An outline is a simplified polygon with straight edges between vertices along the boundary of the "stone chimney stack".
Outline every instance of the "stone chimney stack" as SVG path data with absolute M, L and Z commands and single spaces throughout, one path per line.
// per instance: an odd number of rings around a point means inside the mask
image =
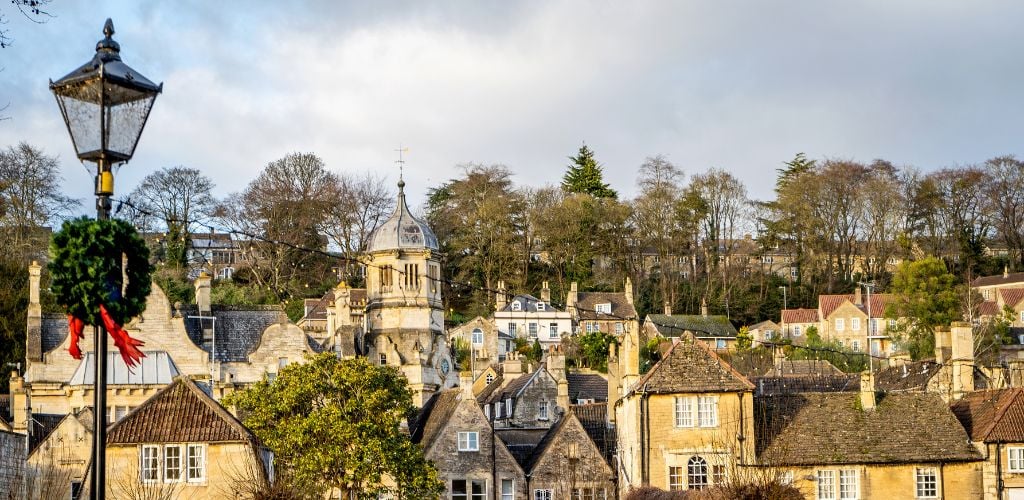
M 506 357 L 502 364 L 502 377 L 506 382 L 516 379 L 524 373 L 522 361 L 519 357 L 519 353 L 515 351 L 506 352 Z
M 624 291 L 626 301 L 630 304 L 634 304 L 633 285 L 631 280 L 628 276 L 625 278 Z
M 459 374 L 459 385 L 461 392 L 463 398 L 471 399 L 475 398 L 473 391 L 473 374 L 469 371 L 461 371 Z
M 543 281 L 542 286 L 541 295 L 540 299 L 544 302 L 550 304 L 551 298 L 551 293 L 548 281 Z
M 704 318 L 708 316 L 708 308 L 706 300 L 706 297 L 702 297 L 701 310 L 701 314 Z
M 568 390 L 568 385 L 565 366 L 565 357 L 564 353 L 559 345 L 553 345 L 547 350 L 546 365 L 546 369 L 552 376 L 557 384 L 557 404 L 563 411 L 568 412 L 570 409 L 570 404 Z
M 203 270 L 194 282 L 195 294 L 195 299 L 200 315 L 208 315 L 211 310 L 211 292 L 212 278 Z
M 26 358 L 29 363 L 42 361 L 41 331 L 40 277 L 41 277 L 41 266 L 34 260 L 29 267 L 29 301 L 27 310 L 26 349 Z
M 567 305 L 571 303 L 574 308 L 578 301 L 578 286 L 577 282 L 571 282 L 569 292 L 568 292 L 566 301 Z
M 974 391 L 974 354 L 973 331 L 971 324 L 966 322 L 952 322 L 951 328 L 952 397 L 954 401 L 960 399 L 967 393 Z
M 935 327 L 935 359 L 937 363 L 945 363 L 951 360 L 952 348 L 951 333 L 949 328 L 943 327 Z
M 495 310 L 500 311 L 506 307 L 507 301 L 507 297 L 506 293 L 505 284 L 503 280 L 499 280 L 497 286 Z
M 663 305 L 664 307 L 664 314 L 668 316 L 672 316 L 672 307 L 670 302 L 669 301 L 665 301 Z
M 877 403 L 873 377 L 870 371 L 866 371 L 861 374 L 860 397 L 861 406 L 864 411 L 874 411 Z
M 863 304 L 862 294 L 861 287 L 860 288 L 859 284 L 855 290 L 854 299 L 854 304 L 858 306 L 862 306 Z

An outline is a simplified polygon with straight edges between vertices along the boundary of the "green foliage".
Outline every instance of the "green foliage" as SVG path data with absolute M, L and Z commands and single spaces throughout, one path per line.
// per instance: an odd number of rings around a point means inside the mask
M 539 362 L 543 356 L 544 350 L 539 340 L 535 340 L 531 348 L 527 358 L 530 361 L 535 362 Z
M 795 345 L 786 347 L 787 357 L 796 360 L 825 360 L 846 373 L 858 373 L 865 370 L 869 367 L 869 357 L 865 353 L 848 349 L 836 341 L 823 341 L 818 333 L 816 328 L 812 326 L 808 328 L 805 347 Z M 812 338 L 811 333 L 812 327 L 814 329 Z
M 737 350 L 742 351 L 746 351 L 751 349 L 753 341 L 753 338 L 749 331 L 749 329 L 746 325 L 740 328 L 737 334 L 736 342 L 736 346 Z
M 470 345 L 465 339 L 457 338 L 453 338 L 453 346 L 455 350 L 455 362 L 457 366 L 461 368 L 468 367 L 471 353 Z M 521 340 L 517 338 L 516 341 Z
M 54 234 L 50 247 L 51 260 L 48 266 L 52 280 L 51 287 L 58 304 L 64 307 L 67 313 L 81 319 L 88 325 L 101 325 L 99 305 L 104 304 L 114 320 L 122 324 L 141 313 L 145 308 L 147 297 L 150 291 L 152 267 L 149 262 L 149 249 L 131 224 L 117 220 L 96 220 L 81 218 L 65 222 L 59 232 Z M 122 267 L 122 258 L 127 262 Z
M 817 327 L 818 326 L 812 325 L 807 328 L 805 332 L 807 339 L 807 345 L 821 345 L 823 342 Z
M 25 359 L 26 311 L 29 296 L 27 268 L 18 261 L 0 257 L 0 365 L 1 371 L 6 376 L 0 377 L 0 388 L 5 394 L 9 381 L 8 375 L 14 368 L 6 365 L 9 363 L 20 364 L 24 370 Z
M 942 260 L 934 257 L 930 257 L 915 261 L 906 261 L 900 264 L 893 278 L 890 291 L 896 295 L 896 301 L 886 307 L 885 318 L 900 320 L 896 328 L 889 330 L 903 347 L 907 349 L 914 360 L 930 356 L 934 351 L 934 329 L 939 326 L 948 326 L 951 322 L 963 319 L 959 309 L 959 289 L 956 277 L 948 271 Z
M 597 370 L 603 373 L 607 372 L 609 347 L 616 340 L 613 335 L 599 331 L 595 331 L 579 335 L 576 339 L 579 345 L 578 358 L 578 366 L 590 368 Z
M 617 192 L 611 188 L 608 184 L 603 182 L 603 170 L 594 157 L 594 153 L 584 144 L 580 148 L 576 156 L 570 156 L 571 163 L 562 181 L 562 189 L 571 193 L 577 193 L 588 194 L 596 198 L 617 198 Z
M 237 407 L 245 425 L 274 452 L 276 465 L 305 490 L 322 496 L 333 488 L 341 490 L 344 498 L 383 494 L 403 498 L 432 498 L 444 489 L 433 465 L 424 458 L 423 450 L 402 431 L 401 426 L 414 411 L 406 379 L 395 367 L 372 365 L 364 358 L 341 360 L 329 352 L 310 357 L 305 364 L 292 364 L 284 368 L 273 381 L 263 381 L 225 398 L 225 404 Z M 385 486 L 388 476 L 399 486 L 392 488 Z
M 221 305 L 235 305 L 239 306 L 252 305 L 267 305 L 280 303 L 276 297 L 264 287 L 263 288 L 254 285 L 237 283 L 229 280 L 218 280 L 213 283 L 211 290 L 211 303 Z
M 152 279 L 164 292 L 172 306 L 176 303 L 187 304 L 193 303 L 195 291 L 192 282 L 187 279 L 186 273 L 186 269 L 163 266 L 159 266 L 153 274 Z
M 640 365 L 640 372 L 645 373 L 649 370 L 661 359 L 660 344 L 665 339 L 661 337 L 656 337 L 649 340 L 645 345 L 641 346 L 639 363 Z

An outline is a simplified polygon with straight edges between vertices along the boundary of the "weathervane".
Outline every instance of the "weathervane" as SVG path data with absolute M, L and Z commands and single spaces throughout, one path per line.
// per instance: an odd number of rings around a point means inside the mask
M 403 182 L 404 166 L 403 153 L 408 152 L 408 148 L 404 148 L 400 145 L 398 149 L 394 150 L 398 153 L 398 159 L 395 163 L 399 164 L 400 172 L 400 182 Z

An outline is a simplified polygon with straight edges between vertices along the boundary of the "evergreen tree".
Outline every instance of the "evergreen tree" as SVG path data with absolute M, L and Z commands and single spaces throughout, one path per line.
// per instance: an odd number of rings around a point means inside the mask
M 562 189 L 567 192 L 588 194 L 596 198 L 617 198 L 617 192 L 610 188 L 609 184 L 603 182 L 603 170 L 594 157 L 594 152 L 583 143 L 576 156 L 570 156 L 571 163 L 562 181 Z

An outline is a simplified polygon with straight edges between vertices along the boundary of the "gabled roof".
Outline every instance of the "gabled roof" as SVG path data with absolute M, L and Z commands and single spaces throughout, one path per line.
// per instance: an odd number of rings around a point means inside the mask
M 499 389 L 491 391 L 489 397 L 482 402 L 485 404 L 489 404 L 509 398 L 516 398 L 539 377 L 543 373 L 547 373 L 546 368 L 546 364 L 542 363 L 537 369 L 530 373 L 523 374 Z M 487 388 L 483 391 L 487 393 Z M 499 381 L 496 378 L 495 382 Z
M 685 336 L 677 340 L 660 361 L 651 368 L 630 390 L 651 393 L 692 393 L 748 391 L 754 389 L 753 384 L 716 354 L 704 342 Z
M 966 430 L 972 440 L 978 442 L 1009 442 L 1020 443 L 1024 442 L 1024 388 L 1009 388 L 1005 389 L 978 391 L 970 393 L 952 405 L 952 410 Z
M 578 292 L 576 306 L 580 319 L 589 320 L 619 320 L 638 319 L 637 312 L 633 304 L 629 303 L 624 292 Z M 599 313 L 595 312 L 597 304 L 611 304 L 611 314 Z
M 615 431 L 608 428 L 608 403 L 592 403 L 581 405 L 571 405 L 571 411 L 577 417 L 591 439 L 599 449 L 610 464 L 616 452 L 616 444 Z
M 85 420 L 81 421 L 86 428 L 91 430 L 92 424 L 92 413 L 90 408 L 85 410 L 81 410 L 76 414 L 53 414 L 33 413 L 31 424 L 32 429 L 29 435 L 29 445 L 28 452 L 31 454 L 65 419 L 72 418 L 76 418 L 81 414 Z
M 287 319 L 283 307 L 276 305 L 252 306 L 227 306 L 213 305 L 211 313 L 217 320 L 206 323 L 207 327 L 212 326 L 214 330 L 214 339 L 217 362 L 246 362 L 250 353 L 256 349 L 260 342 L 263 332 L 272 325 Z M 191 340 L 198 346 L 203 346 L 203 321 L 210 321 L 187 317 L 198 315 L 195 304 L 181 308 L 186 330 Z
M 846 302 L 853 304 L 867 314 L 869 302 L 866 297 L 862 297 L 862 305 L 855 305 L 856 298 L 855 294 L 841 294 L 837 295 L 819 295 L 819 307 L 822 318 L 827 318 L 838 308 Z M 876 293 L 870 295 L 870 316 L 873 318 L 883 318 L 885 314 L 886 305 L 895 301 L 897 296 L 890 294 Z
M 186 377 L 178 377 L 173 383 L 155 394 L 108 429 L 107 442 L 113 444 L 196 442 L 194 443 L 235 442 L 258 443 L 256 437 L 233 416 L 193 381 Z
M 848 392 L 810 393 L 755 397 L 755 428 L 758 457 L 768 463 L 780 466 L 859 464 L 930 463 L 981 460 L 981 454 L 969 443 L 967 434 L 939 395 L 926 393 L 889 393 L 880 398 L 874 410 L 864 411 L 860 405 L 860 394 Z
M 775 322 L 771 320 L 765 320 L 749 326 L 748 325 L 748 329 L 751 330 L 772 329 L 775 330 L 781 327 Z
M 981 277 L 977 278 L 971 282 L 971 287 L 994 286 L 998 285 L 1017 284 L 1017 283 L 1024 284 L 1024 272 L 1017 272 L 1015 273 L 1000 274 L 998 275 Z
M 608 395 L 608 383 L 606 379 L 600 375 L 593 373 L 567 373 L 566 376 L 568 384 L 569 395 L 570 401 L 576 401 L 580 399 L 592 399 L 598 402 L 603 401 L 607 401 Z
M 915 390 L 922 391 L 926 389 L 929 381 L 941 370 L 941 366 L 932 359 L 927 359 L 915 362 L 910 362 L 888 367 L 876 372 L 875 377 L 876 388 L 883 391 L 902 391 Z
M 819 322 L 818 309 L 805 309 L 802 308 L 798 309 L 782 309 L 781 318 L 782 323 L 792 324 L 793 323 L 815 323 Z
M 534 451 L 543 438 L 548 434 L 549 429 L 523 429 L 508 428 L 504 429 L 495 429 L 495 434 L 502 442 L 521 468 L 525 471 Z
M 1000 289 L 999 292 L 1004 304 L 1014 308 L 1024 300 L 1024 288 L 1008 288 L 1006 289 Z
M 538 304 L 544 304 L 543 308 L 540 312 L 562 312 L 554 307 L 549 302 L 545 302 L 529 294 L 516 294 L 499 312 L 538 312 Z M 520 304 L 521 309 L 517 310 L 513 310 L 513 305 L 516 301 Z
M 662 336 L 669 337 L 677 337 L 686 332 L 691 332 L 699 338 L 735 338 L 738 332 L 725 316 L 717 315 L 677 315 L 649 314 L 645 323 L 653 325 Z
M 434 394 L 423 406 L 411 428 L 411 438 L 413 442 L 421 444 L 424 449 L 428 449 L 437 438 L 447 422 L 451 419 L 461 400 L 461 388 L 452 388 Z

